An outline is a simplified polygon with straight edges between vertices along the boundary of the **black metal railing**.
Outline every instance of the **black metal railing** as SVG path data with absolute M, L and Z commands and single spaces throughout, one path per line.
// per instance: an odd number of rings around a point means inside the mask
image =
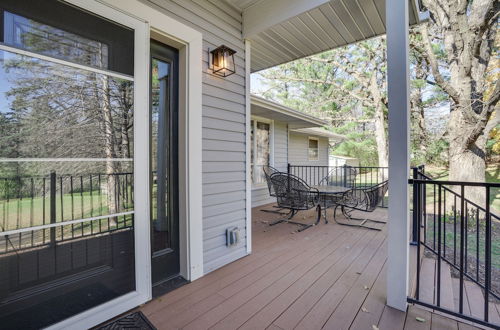
M 60 175 L 52 172 L 47 176 L 21 176 L 0 178 L 0 255 L 32 248 L 119 230 L 133 226 L 133 196 L 133 173 L 92 174 L 78 175 Z M 91 219 L 87 221 L 77 221 L 83 219 Z M 5 236 L 6 232 L 15 232 Z
M 345 186 L 349 186 L 348 181 L 352 180 L 351 176 L 354 176 L 354 187 L 359 188 L 366 188 L 374 186 L 388 179 L 388 167 L 362 166 L 351 166 L 347 165 L 339 166 L 320 166 L 296 165 L 288 164 L 287 171 L 288 173 L 299 177 L 305 181 L 310 185 L 318 185 L 327 182 L 331 185 Z M 388 203 L 388 195 L 381 202 L 379 206 L 382 207 L 387 207 Z
M 413 177 L 409 181 L 413 189 L 413 240 L 417 249 L 415 294 L 408 298 L 409 302 L 418 304 L 485 325 L 492 326 L 490 314 L 491 305 L 500 300 L 500 219 L 491 206 L 500 187 L 500 183 L 445 181 L 435 180 L 426 174 L 424 166 L 413 168 Z M 452 276 L 459 279 L 458 290 L 458 308 L 453 309 L 442 304 L 442 262 L 448 264 Z M 483 303 L 483 317 L 464 312 L 464 281 L 471 281 L 480 288 L 483 294 L 483 301 L 469 301 L 469 303 Z M 428 281 L 424 284 L 421 280 L 421 262 L 423 255 L 436 259 L 435 284 Z M 423 286 L 434 285 L 434 300 L 425 302 L 420 295 Z

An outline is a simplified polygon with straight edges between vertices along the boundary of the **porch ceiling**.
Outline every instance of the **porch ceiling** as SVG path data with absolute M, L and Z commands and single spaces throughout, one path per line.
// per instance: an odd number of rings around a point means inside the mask
M 298 59 L 381 35 L 386 34 L 385 0 L 350 0 L 312 1 L 308 0 L 309 6 L 299 0 L 293 0 L 289 3 L 278 0 L 283 3 L 280 8 L 275 3 L 271 3 L 267 0 L 225 0 L 231 5 L 242 12 L 244 24 L 243 29 L 244 37 L 250 40 L 252 49 L 251 58 L 251 71 L 255 72 Z M 418 24 L 424 15 L 419 11 L 415 0 L 408 0 L 411 8 L 409 13 L 410 25 Z M 298 14 L 294 14 L 302 9 L 308 9 Z M 289 18 L 283 11 L 291 13 Z M 260 28 L 255 26 L 260 24 Z

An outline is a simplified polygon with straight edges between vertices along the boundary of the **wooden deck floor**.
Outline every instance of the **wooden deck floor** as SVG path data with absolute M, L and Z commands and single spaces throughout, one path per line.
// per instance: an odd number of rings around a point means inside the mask
M 366 329 L 370 330 L 403 329 L 474 329 L 474 327 L 416 307 L 411 306 L 406 313 L 395 310 L 385 305 L 386 275 L 386 227 L 381 231 L 375 231 L 324 223 L 300 233 L 295 232 L 296 226 L 289 224 L 280 224 L 269 228 L 267 223 L 280 216 L 253 209 L 253 253 L 174 291 L 152 301 L 141 307 L 142 311 L 158 329 L 327 329 Z M 296 218 L 305 222 L 312 221 L 313 211 L 305 214 L 299 214 Z M 386 219 L 386 210 L 380 208 L 371 216 Z M 417 317 L 423 318 L 425 322 L 418 322 Z

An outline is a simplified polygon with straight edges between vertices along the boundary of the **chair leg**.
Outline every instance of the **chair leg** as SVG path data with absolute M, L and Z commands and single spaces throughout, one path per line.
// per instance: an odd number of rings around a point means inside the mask
M 347 212 L 344 206 L 337 205 L 334 209 L 334 220 L 337 224 L 346 226 L 357 227 L 365 228 L 367 229 L 380 231 L 382 229 L 368 226 L 365 225 L 366 222 L 370 220 L 366 219 L 355 219 L 351 217 L 348 211 Z M 336 219 L 336 212 L 338 207 L 342 208 L 341 209 L 342 214 L 350 221 L 356 222 L 358 223 L 351 223 L 341 222 Z
M 280 219 L 269 224 L 271 226 L 273 226 L 277 224 L 285 222 L 291 224 L 293 224 L 301 226 L 301 228 L 297 231 L 300 232 L 301 232 L 307 229 L 316 225 L 318 223 L 317 222 L 313 224 L 306 224 L 298 222 L 293 221 L 289 221 L 299 212 L 297 210 L 293 210 L 289 213 L 287 214 L 290 215 L 286 218 Z M 319 216 L 321 213 L 321 209 L 319 209 Z
M 269 213 L 284 215 L 285 215 L 289 214 L 285 212 L 281 212 L 280 210 L 271 210 L 261 209 L 258 211 Z
M 385 224 L 388 222 L 386 221 L 378 220 L 366 218 L 356 218 L 351 216 L 352 211 L 350 212 L 345 211 L 344 215 L 350 220 L 358 221 L 371 222 Z
M 288 215 L 288 217 L 280 219 L 277 220 L 269 224 L 271 226 L 284 222 L 287 222 L 295 216 L 296 212 L 295 210 L 292 210 L 288 213 L 284 215 Z

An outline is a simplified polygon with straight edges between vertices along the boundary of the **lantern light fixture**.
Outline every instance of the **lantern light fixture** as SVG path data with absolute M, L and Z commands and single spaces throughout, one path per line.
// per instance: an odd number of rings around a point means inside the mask
M 209 60 L 209 67 L 213 72 L 215 74 L 224 77 L 226 77 L 236 72 L 235 65 L 234 57 L 235 51 L 224 45 L 222 45 L 208 52 Z

